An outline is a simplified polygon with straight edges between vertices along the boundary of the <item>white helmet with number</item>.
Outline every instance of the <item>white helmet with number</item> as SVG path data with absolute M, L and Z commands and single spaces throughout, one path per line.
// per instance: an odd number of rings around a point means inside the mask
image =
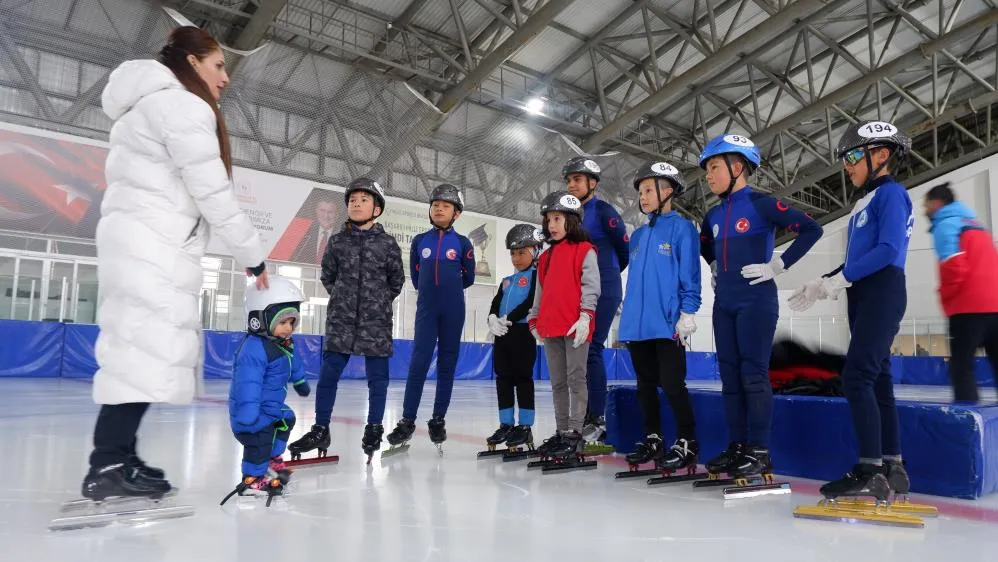
M 245 308 L 247 316 L 247 328 L 249 332 L 261 335 L 272 335 L 272 330 L 282 321 L 288 318 L 293 318 L 297 324 L 300 310 L 300 304 L 305 301 L 305 297 L 301 289 L 288 279 L 277 275 L 269 276 L 269 287 L 265 289 L 257 289 L 252 279 L 245 290 Z

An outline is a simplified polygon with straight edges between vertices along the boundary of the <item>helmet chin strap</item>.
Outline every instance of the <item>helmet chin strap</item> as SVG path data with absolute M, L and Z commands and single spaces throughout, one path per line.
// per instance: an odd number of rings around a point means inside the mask
M 729 154 L 725 154 L 724 159 L 727 168 L 729 172 L 729 184 L 726 190 L 720 194 L 719 193 L 719 198 L 727 198 L 732 193 L 735 186 L 737 182 L 738 177 L 734 174 Z
M 448 223 L 446 227 L 441 227 L 437 225 L 433 222 L 432 215 L 432 210 L 428 213 L 428 217 L 430 221 L 432 227 L 439 230 L 446 231 L 450 229 L 456 221 L 456 216 L 457 212 L 455 207 L 455 212 L 453 217 Z
M 890 156 L 874 170 L 872 159 L 870 155 L 870 148 L 881 148 L 881 146 L 875 146 L 873 147 L 866 147 L 864 150 L 864 158 L 867 164 L 869 173 L 861 189 L 865 192 L 869 192 L 871 183 L 872 183 L 894 155 L 893 150 L 890 151 L 891 156 Z
M 651 215 L 649 226 L 654 226 L 659 216 L 661 216 L 662 209 L 666 203 L 670 201 L 674 194 L 675 190 L 674 189 L 663 201 L 661 194 L 660 178 L 656 177 L 654 179 L 658 204 L 655 210 L 649 214 Z
M 354 226 L 360 227 L 368 224 L 373 222 L 378 216 L 373 209 L 370 218 L 360 221 L 350 218 L 348 213 L 347 222 Z M 376 204 L 375 209 L 378 208 Z

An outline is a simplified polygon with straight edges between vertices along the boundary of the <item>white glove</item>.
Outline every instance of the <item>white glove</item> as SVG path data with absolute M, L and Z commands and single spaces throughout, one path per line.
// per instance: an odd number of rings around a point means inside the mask
M 851 283 L 846 280 L 843 273 L 841 271 L 832 277 L 822 278 L 822 288 L 829 299 L 836 300 L 843 289 L 851 286 Z
M 496 315 L 492 314 L 488 316 L 488 324 L 490 333 L 497 337 L 501 337 L 508 333 L 508 328 L 512 323 L 506 320 L 505 317 L 499 319 Z
M 774 256 L 769 263 L 763 264 L 753 264 L 745 265 L 741 270 L 742 277 L 746 279 L 755 279 L 748 284 L 754 285 L 771 280 L 785 271 L 784 265 L 780 257 Z
M 569 330 L 566 335 L 570 335 L 574 333 L 573 347 L 577 348 L 583 344 L 587 339 L 589 335 L 591 318 L 588 313 L 582 312 L 578 320 Z
M 712 289 L 716 291 L 717 281 L 717 264 L 716 260 L 710 264 L 711 274 L 712 272 L 711 281 Z
M 847 281 L 841 272 L 831 277 L 814 279 L 795 291 L 793 295 L 788 299 L 788 304 L 792 310 L 800 312 L 808 309 L 818 300 L 828 299 L 837 300 L 838 296 L 844 288 L 851 286 L 851 283 Z
M 534 337 L 538 344 L 542 344 L 543 340 L 540 336 L 536 328 L 531 327 L 530 330 L 531 335 Z
M 680 318 L 676 326 L 676 331 L 679 337 L 679 341 L 684 347 L 689 348 L 690 344 L 689 337 L 698 329 L 693 315 L 685 313 L 681 313 Z

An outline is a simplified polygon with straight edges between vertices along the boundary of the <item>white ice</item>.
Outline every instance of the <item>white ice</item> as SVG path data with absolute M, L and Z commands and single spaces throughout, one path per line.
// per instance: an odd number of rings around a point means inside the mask
M 271 562 L 282 560 L 487 561 L 553 560 L 592 561 L 722 560 L 729 561 L 838 561 L 997 560 L 998 496 L 972 502 L 925 496 L 916 500 L 940 505 L 941 516 L 919 530 L 794 519 L 793 505 L 816 503 L 816 482 L 791 478 L 793 495 L 723 501 L 719 491 L 694 490 L 688 483 L 648 489 L 643 480 L 615 481 L 612 473 L 626 468 L 620 461 L 602 461 L 598 470 L 545 475 L 526 469 L 525 462 L 503 464 L 500 459 L 476 460 L 475 454 L 497 425 L 494 387 L 491 382 L 458 382 L 447 419 L 449 438 L 442 458 L 426 437 L 425 425 L 435 386 L 426 384 L 418 431 L 409 452 L 366 466 L 360 443 L 366 411 L 366 385 L 355 380 L 341 384 L 335 412 L 331 453 L 341 455 L 339 464 L 297 470 L 292 493 L 267 508 L 261 499 L 243 498 L 219 507 L 218 502 L 239 480 L 240 449 L 230 433 L 225 401 L 227 382 L 209 382 L 209 398 L 189 407 L 153 406 L 140 429 L 139 451 L 150 465 L 162 467 L 180 491 L 179 502 L 197 507 L 191 518 L 52 533 L 46 529 L 62 502 L 78 497 L 97 407 L 90 400 L 90 384 L 71 380 L 0 380 L 0 427 L 9 474 L 0 489 L 0 560 L 94 560 L 104 562 L 214 561 Z M 538 385 L 538 442 L 552 431 L 551 390 Z M 385 430 L 393 428 L 400 414 L 404 382 L 391 383 Z M 293 396 L 291 403 L 300 417 L 293 438 L 309 429 L 314 401 Z

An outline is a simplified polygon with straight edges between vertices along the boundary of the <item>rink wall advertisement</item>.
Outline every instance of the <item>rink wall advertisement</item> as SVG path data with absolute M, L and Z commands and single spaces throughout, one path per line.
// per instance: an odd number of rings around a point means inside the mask
M 100 212 L 100 205 L 106 186 L 103 166 L 107 155 L 107 143 L 0 123 L 0 229 L 86 239 L 93 239 Z M 277 174 L 237 167 L 233 171 L 234 189 L 241 208 L 250 216 L 273 260 L 318 265 L 327 239 L 342 227 L 346 219 L 343 188 Z M 455 224 L 456 231 L 469 237 L 474 245 L 477 263 L 476 283 L 496 284 L 497 221 L 493 218 L 466 212 Z M 389 198 L 386 210 L 379 221 L 399 242 L 407 269 L 411 241 L 418 234 L 430 228 L 427 204 Z M 207 252 L 218 255 L 229 255 L 219 240 L 210 240 Z

